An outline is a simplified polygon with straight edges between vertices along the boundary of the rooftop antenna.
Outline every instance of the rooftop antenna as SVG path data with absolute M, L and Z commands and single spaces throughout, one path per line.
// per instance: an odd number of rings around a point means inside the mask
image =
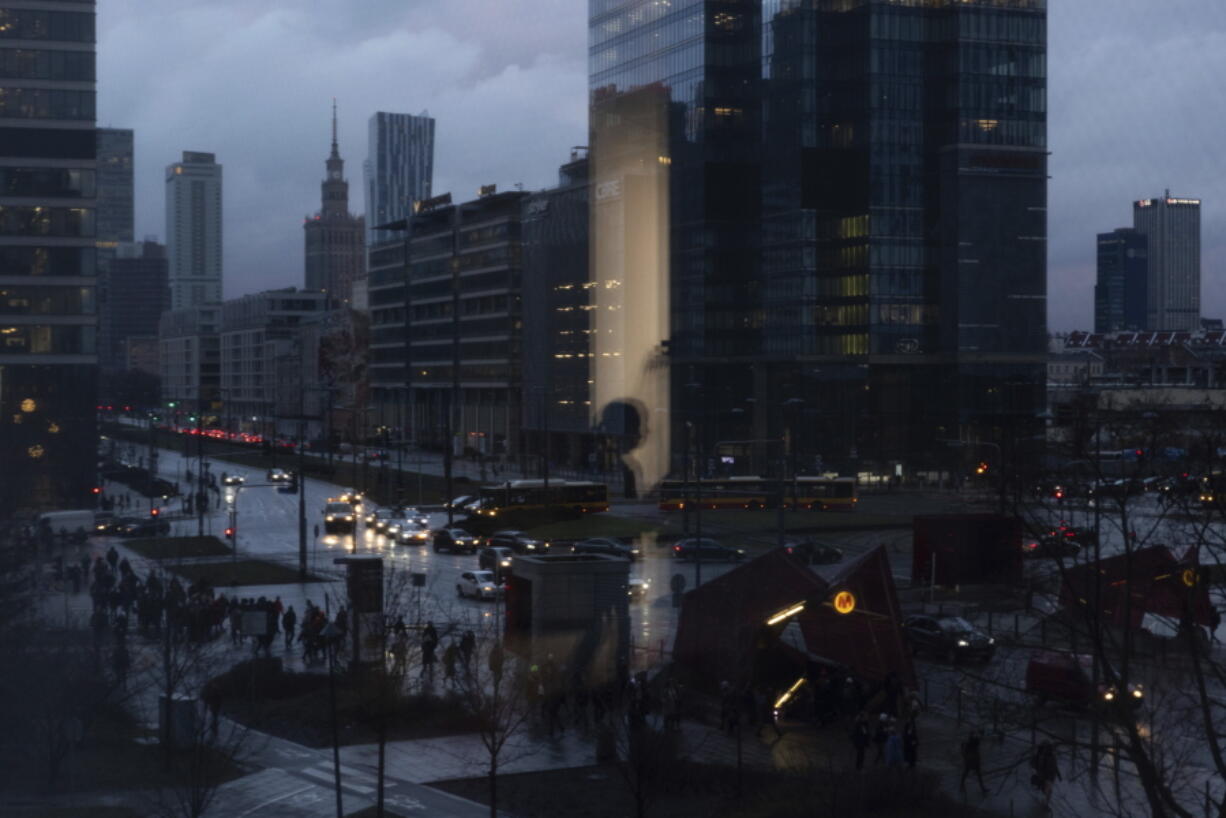
M 336 98 L 332 98 L 332 144 L 331 144 L 333 156 L 338 156 L 337 126 L 337 109 Z

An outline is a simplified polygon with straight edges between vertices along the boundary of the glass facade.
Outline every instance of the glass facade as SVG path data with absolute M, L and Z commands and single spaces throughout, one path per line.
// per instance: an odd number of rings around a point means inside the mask
M 1097 280 L 1095 288 L 1095 333 L 1105 333 L 1128 330 L 1141 332 L 1146 326 L 1148 241 L 1146 236 L 1133 229 L 1123 228 L 1097 236 Z
M 95 204 L 97 177 L 94 120 L 94 12 L 12 7 L 0 0 L 0 160 L 0 294 L 0 463 L 0 518 L 20 509 L 85 508 L 93 505 L 96 389 Z
M 940 460 L 941 440 L 966 435 L 999 436 L 1001 428 L 1041 410 L 1045 340 L 1046 86 L 1044 3 L 1031 0 L 951 2 L 880 0 L 766 0 L 763 5 L 763 219 L 764 356 L 769 366 L 764 404 L 798 399 L 807 418 L 799 445 L 833 463 Z M 777 412 L 759 422 L 777 429 L 786 420 Z

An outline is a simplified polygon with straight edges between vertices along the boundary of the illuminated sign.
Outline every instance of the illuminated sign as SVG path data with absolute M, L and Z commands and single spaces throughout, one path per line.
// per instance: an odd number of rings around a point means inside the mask
M 1190 588 L 1195 587 L 1198 581 L 1198 577 L 1196 571 L 1190 567 L 1182 571 L 1181 578 L 1184 585 Z
M 767 620 L 767 625 L 774 625 L 791 617 L 803 610 L 805 606 L 805 602 L 800 602 L 776 614 Z
M 620 180 L 612 180 L 597 184 L 595 190 L 596 201 L 602 201 L 621 197 L 621 184 Z
M 1193 205 L 1198 206 L 1201 204 L 1200 200 L 1194 199 L 1184 199 L 1169 198 L 1165 201 L 1169 205 Z
M 424 200 L 415 201 L 413 205 L 413 209 L 415 213 L 423 213 L 452 204 L 452 198 L 450 193 L 446 193 L 439 196 Z
M 494 195 L 497 191 L 497 184 L 490 184 L 488 185 L 482 185 L 479 189 L 479 197 L 483 198 L 489 196 Z
M 1136 202 L 1136 207 L 1149 207 L 1153 205 L 1153 200 L 1146 199 L 1148 200 L 1141 200 Z
M 834 598 L 833 602 L 833 606 L 836 611 L 841 614 L 849 614 L 855 610 L 857 602 L 855 595 L 852 592 L 844 590 L 837 593 Z

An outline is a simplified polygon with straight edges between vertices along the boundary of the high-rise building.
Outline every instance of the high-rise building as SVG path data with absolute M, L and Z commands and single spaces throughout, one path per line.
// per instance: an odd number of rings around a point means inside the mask
M 168 265 L 165 246 L 151 240 L 140 243 L 119 244 L 106 275 L 107 281 L 106 300 L 99 313 L 99 357 L 103 372 L 107 374 L 126 368 L 128 340 L 134 338 L 157 338 L 161 313 L 171 308 L 168 281 Z
M 600 294 L 619 303 L 603 304 L 607 313 L 644 308 L 649 311 L 643 334 L 626 335 L 623 349 L 596 349 L 594 416 L 604 429 L 621 429 L 624 462 L 643 484 L 656 483 L 671 462 L 678 468 L 692 429 L 696 449 L 708 452 L 713 441 L 748 438 L 743 410 L 755 387 L 752 363 L 760 353 L 762 332 L 759 233 L 761 190 L 761 0 L 687 0 L 668 5 L 644 0 L 594 0 L 590 4 L 591 167 L 593 188 L 593 278 L 599 289 L 607 279 L 618 284 Z M 615 326 L 592 335 L 598 344 L 617 336 Z
M 1200 217 L 1201 203 L 1199 199 L 1172 197 L 1168 189 L 1163 197 L 1134 201 L 1134 229 L 1146 237 L 1148 242 L 1148 269 L 1146 323 L 1145 329 L 1153 331 L 1194 331 L 1200 329 L 1201 249 L 1200 232 Z
M 70 3 L 44 0 L 0 1 L 0 149 L 0 465 L 0 520 L 20 508 L 92 508 L 97 438 L 95 415 L 97 380 L 95 293 L 97 154 L 95 127 L 95 9 L 92 0 Z
M 1046 0 L 932 0 L 920 4 L 862 0 L 810 3 L 769 0 L 763 4 L 765 114 L 763 269 L 768 394 L 756 396 L 757 438 L 791 436 L 793 446 L 847 469 L 875 465 L 878 473 L 949 462 L 948 439 L 960 439 L 970 456 L 997 461 L 1018 451 L 1013 442 L 1036 433 L 1028 427 L 1044 405 L 1046 339 Z M 792 422 L 777 407 L 790 401 Z
M 222 217 L 222 166 L 216 163 L 214 154 L 184 151 L 180 162 L 168 166 L 166 170 L 166 229 L 172 308 L 177 309 L 219 303 L 223 296 Z
M 689 0 L 665 5 L 643 0 L 592 0 L 591 11 L 592 162 L 595 209 L 621 191 L 608 184 L 600 144 L 611 128 L 637 127 L 646 117 L 612 110 L 610 100 L 631 91 L 667 96 L 667 137 L 659 161 L 670 170 L 668 205 L 671 401 L 673 467 L 682 443 L 733 469 L 755 472 L 828 468 L 885 471 L 950 463 L 948 439 L 985 443 L 975 456 L 1011 454 L 1042 406 L 1046 349 L 1046 0 L 927 0 L 923 3 L 835 0 Z
M 329 302 L 339 305 L 348 304 L 351 300 L 353 282 L 365 274 L 365 247 L 364 220 L 349 213 L 348 200 L 349 185 L 344 176 L 344 163 L 338 150 L 336 110 L 334 102 L 333 112 L 331 153 L 326 162 L 326 177 L 321 186 L 321 210 L 312 217 L 308 217 L 304 225 L 305 241 L 305 282 L 307 290 L 326 292 Z
M 122 347 L 111 334 L 117 323 L 108 317 L 112 303 L 110 267 L 120 245 L 134 242 L 134 134 L 132 130 L 101 128 L 97 130 L 97 160 L 98 166 L 96 219 L 98 330 L 98 351 L 100 368 L 104 373 L 116 369 L 121 359 L 115 356 Z
M 434 155 L 435 120 L 425 111 L 418 115 L 378 112 L 371 116 L 368 126 L 368 154 L 364 165 L 365 201 L 366 247 L 372 247 L 375 243 L 397 237 L 395 232 L 375 230 L 378 226 L 406 219 L 412 210 L 413 203 L 431 198 Z
M 1148 240 L 1145 235 L 1132 228 L 1120 228 L 1109 233 L 1097 234 L 1097 282 L 1095 288 L 1095 333 L 1106 333 L 1129 330 L 1134 331 L 1144 330 L 1147 326 Z

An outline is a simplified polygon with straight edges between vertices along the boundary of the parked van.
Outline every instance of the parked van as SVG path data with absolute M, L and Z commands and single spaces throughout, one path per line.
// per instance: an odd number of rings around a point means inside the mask
M 88 534 L 93 533 L 96 525 L 95 514 L 94 510 L 65 510 L 44 513 L 38 516 L 35 521 L 36 531 L 48 526 L 53 534 L 57 536 L 65 533 L 77 542 L 83 542 Z
M 1144 696 L 1144 687 L 1139 684 L 1130 684 L 1122 696 L 1115 686 L 1099 683 L 1096 690 L 1092 680 L 1093 659 L 1090 655 L 1045 650 L 1034 652 L 1027 666 L 1025 681 L 1026 692 L 1037 697 L 1040 702 L 1049 700 L 1080 706 L 1086 706 L 1112 703 L 1119 698 L 1131 704 L 1139 704 Z

